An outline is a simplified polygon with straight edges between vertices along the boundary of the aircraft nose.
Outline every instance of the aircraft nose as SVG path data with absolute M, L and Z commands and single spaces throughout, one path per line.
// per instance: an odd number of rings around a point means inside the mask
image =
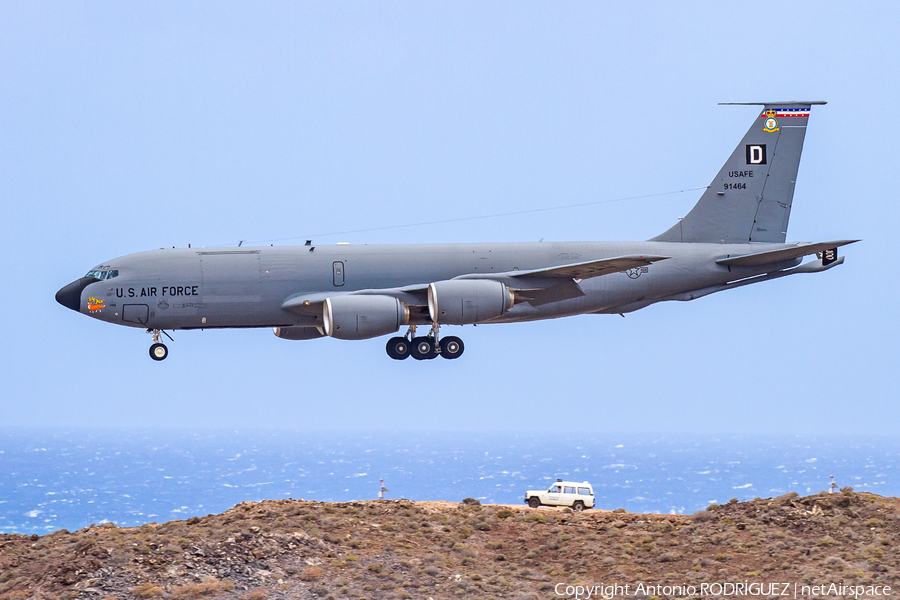
M 81 295 L 84 289 L 89 285 L 100 280 L 92 277 L 83 277 L 65 286 L 58 291 L 55 297 L 58 302 L 65 307 L 78 312 L 81 304 Z

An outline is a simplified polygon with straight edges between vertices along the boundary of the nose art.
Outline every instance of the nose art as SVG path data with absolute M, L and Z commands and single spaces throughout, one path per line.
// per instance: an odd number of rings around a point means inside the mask
M 89 285 L 99 280 L 92 277 L 83 277 L 65 286 L 58 291 L 55 297 L 60 304 L 68 308 L 77 312 L 80 308 L 82 291 Z

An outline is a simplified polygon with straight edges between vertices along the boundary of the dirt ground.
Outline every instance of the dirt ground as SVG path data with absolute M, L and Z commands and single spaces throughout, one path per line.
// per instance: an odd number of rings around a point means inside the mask
M 897 499 L 853 492 L 800 497 L 795 494 L 711 507 L 694 515 L 662 515 L 593 510 L 576 513 L 567 508 L 432 501 L 387 500 L 339 503 L 280 500 L 240 504 L 219 515 L 122 529 L 110 523 L 73 532 L 63 530 L 44 536 L 0 535 L 0 599 L 50 598 L 277 599 L 512 598 L 517 599 L 574 598 L 577 589 L 608 585 L 612 597 L 714 597 L 719 594 L 689 594 L 690 588 L 743 582 L 809 586 L 834 583 L 876 592 L 875 585 L 900 589 L 900 511 Z

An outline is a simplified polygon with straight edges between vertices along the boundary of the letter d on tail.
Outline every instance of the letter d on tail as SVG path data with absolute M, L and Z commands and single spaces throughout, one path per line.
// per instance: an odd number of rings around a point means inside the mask
M 765 143 L 760 145 L 746 145 L 746 163 L 753 165 L 767 164 L 766 147 Z

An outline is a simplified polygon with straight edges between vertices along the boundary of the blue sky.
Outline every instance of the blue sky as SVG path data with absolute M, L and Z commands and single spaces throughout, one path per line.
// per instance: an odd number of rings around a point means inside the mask
M 306 429 L 514 430 L 884 434 L 895 432 L 898 421 L 896 228 L 900 222 L 897 204 L 898 5 L 886 2 L 851 10 L 843 3 L 792 3 L 790 9 L 742 3 L 523 3 L 201 3 L 7 2 L 0 5 L 0 216 L 4 238 L 0 362 L 4 385 L 0 425 L 231 427 L 284 427 Z M 663 303 L 626 316 L 587 316 L 537 323 L 462 328 L 467 353 L 460 361 L 390 361 L 381 338 L 362 342 L 279 340 L 268 330 L 175 332 L 169 359 L 157 364 L 148 358 L 149 335 L 78 316 L 54 302 L 54 292 L 102 261 L 144 249 L 314 238 L 318 244 L 648 239 L 688 212 L 700 191 L 533 214 L 329 236 L 325 234 L 655 194 L 707 185 L 756 115 L 756 107 L 717 107 L 718 101 L 828 100 L 813 110 L 795 195 L 789 240 L 864 239 L 846 250 L 846 265 L 819 275 L 791 277 L 687 303 Z

